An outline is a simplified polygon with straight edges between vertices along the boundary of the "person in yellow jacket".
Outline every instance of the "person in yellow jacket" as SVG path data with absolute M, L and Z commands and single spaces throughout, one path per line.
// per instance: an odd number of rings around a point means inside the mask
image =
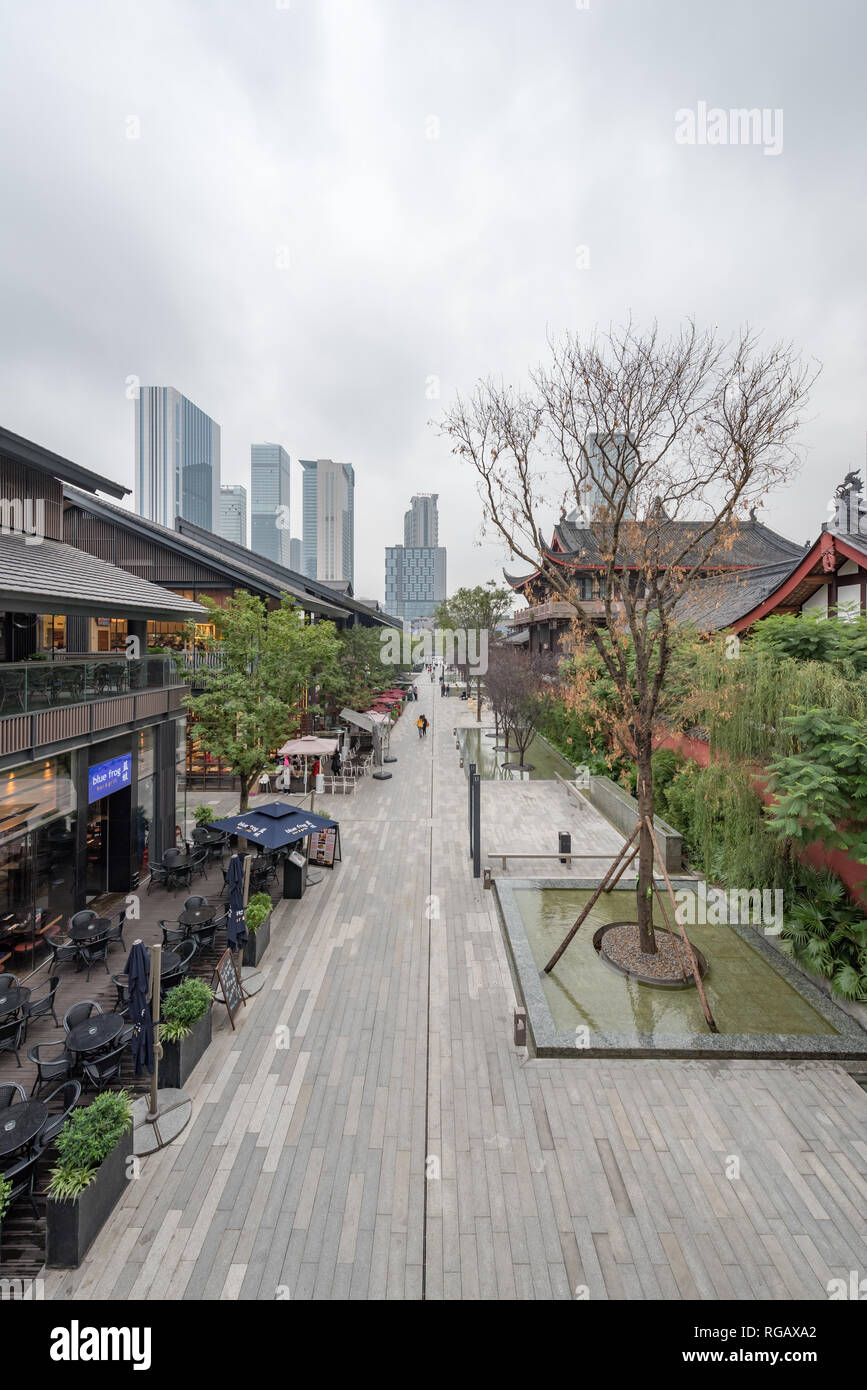
M 425 725 L 425 718 L 421 713 L 417 718 L 416 722 L 420 739 L 424 737 Z

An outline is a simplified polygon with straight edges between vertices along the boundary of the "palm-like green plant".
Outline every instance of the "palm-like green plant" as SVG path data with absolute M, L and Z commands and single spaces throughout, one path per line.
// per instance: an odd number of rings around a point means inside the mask
M 0 1175 L 0 1223 L 2 1223 L 8 1209 L 11 1194 L 13 1185 L 11 1180 L 4 1178 Z
M 800 894 L 791 905 L 781 935 L 790 942 L 793 956 L 814 973 L 830 980 L 833 992 L 843 999 L 856 1001 L 867 1000 L 867 921 L 863 909 L 849 900 L 843 882 L 832 873 L 819 873 L 812 877 L 807 893 Z

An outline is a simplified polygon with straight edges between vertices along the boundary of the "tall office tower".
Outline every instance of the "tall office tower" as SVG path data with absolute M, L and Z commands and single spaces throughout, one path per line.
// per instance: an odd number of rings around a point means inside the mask
M 135 408 L 135 507 L 139 515 L 172 528 L 176 517 L 180 516 L 216 534 L 219 522 L 220 470 L 220 426 L 176 389 L 169 387 L 141 386 Z
M 442 547 L 409 547 L 398 545 L 386 548 L 385 611 L 391 616 L 403 618 L 412 623 L 428 621 L 433 617 L 435 606 L 447 597 L 446 564 L 446 549 Z
M 354 583 L 354 497 L 355 477 L 352 465 L 327 459 L 300 460 L 303 473 L 302 571 L 307 577 L 322 580 L 347 580 Z
M 604 485 L 607 492 L 614 490 L 615 498 L 625 489 L 627 478 L 631 479 L 637 460 L 629 455 L 625 432 L 617 431 L 613 435 L 589 434 L 586 441 L 588 463 L 584 464 L 585 472 L 580 489 L 580 505 L 571 512 L 567 519 L 579 525 L 586 525 L 606 503 L 600 484 Z M 630 500 L 625 515 L 634 516 L 634 507 Z
M 410 509 L 404 514 L 404 547 L 438 547 L 438 494 L 417 494 L 411 498 Z
M 219 535 L 225 539 L 245 547 L 247 543 L 247 491 L 243 485 L 222 485 L 220 491 L 220 512 Z
M 289 568 L 297 573 L 301 573 L 302 557 L 302 543 L 300 538 L 292 537 L 290 540 L 290 551 Z
M 269 443 L 251 445 L 251 528 L 250 547 L 252 551 L 288 567 L 290 558 L 290 457 L 282 445 Z

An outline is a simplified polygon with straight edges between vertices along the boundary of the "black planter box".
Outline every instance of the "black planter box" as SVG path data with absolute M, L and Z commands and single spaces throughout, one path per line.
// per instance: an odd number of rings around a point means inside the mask
M 46 1205 L 47 1248 L 46 1263 L 49 1268 L 74 1268 L 78 1267 L 124 1191 L 128 1181 L 128 1161 L 133 1152 L 133 1132 L 131 1126 L 100 1166 L 92 1183 L 76 1198 L 70 1201 L 55 1201 L 49 1198 Z
M 163 1041 L 163 1055 L 159 1065 L 159 1083 L 162 1088 L 181 1089 L 211 1042 L 212 1034 L 212 1012 L 209 1008 L 207 1013 L 195 1023 L 187 1036 L 176 1042 Z
M 243 952 L 242 964 L 249 967 L 257 966 L 267 950 L 270 940 L 270 931 L 271 913 L 269 913 L 255 934 L 249 931 Z

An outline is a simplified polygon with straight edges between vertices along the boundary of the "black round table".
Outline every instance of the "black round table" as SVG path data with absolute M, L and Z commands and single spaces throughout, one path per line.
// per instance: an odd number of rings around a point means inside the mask
M 209 904 L 194 908 L 185 908 L 179 915 L 178 921 L 185 927 L 194 928 L 209 924 L 214 920 L 217 914 L 217 908 Z
M 112 924 L 109 918 L 97 918 L 87 924 L 70 928 L 70 938 L 77 944 L 83 944 L 106 935 L 111 929 Z
M 18 985 L 1 985 L 0 990 L 0 1018 L 4 1018 L 14 1013 L 29 1001 L 31 992 L 29 988 Z
M 180 963 L 180 957 L 177 952 L 170 950 L 163 950 L 161 954 L 161 977 L 165 974 L 169 973 L 178 967 Z
M 32 1141 L 43 1127 L 48 1117 L 47 1105 L 35 1099 L 18 1104 L 14 1104 L 0 1111 L 0 1156 L 8 1155 Z
M 67 1038 L 67 1048 L 75 1053 L 86 1055 L 109 1045 L 119 1036 L 125 1025 L 125 1019 L 118 1013 L 105 1013 L 92 1016 L 71 1028 Z

